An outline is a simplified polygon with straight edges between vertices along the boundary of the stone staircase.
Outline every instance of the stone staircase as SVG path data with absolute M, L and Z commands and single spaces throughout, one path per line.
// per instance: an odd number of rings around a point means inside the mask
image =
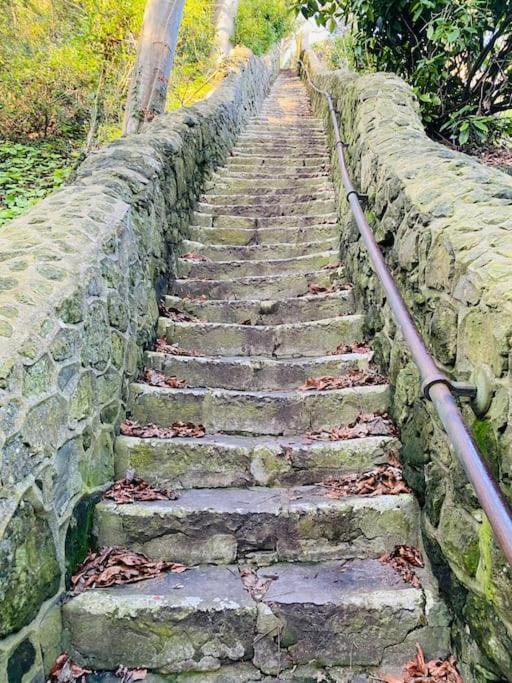
M 164 305 L 187 314 L 192 320 L 182 322 L 161 316 L 158 335 L 200 356 L 147 352 L 147 367 L 187 381 L 187 388 L 156 387 L 143 382 L 132 385 L 128 414 L 140 424 L 171 425 L 179 420 L 205 425 L 205 437 L 141 438 L 118 436 L 115 468 L 120 479 L 130 467 L 142 478 L 161 487 L 180 489 L 178 499 L 122 505 L 103 500 L 96 508 L 95 531 L 98 545 L 122 545 L 153 558 L 185 563 L 192 568 L 182 574 L 169 573 L 141 583 L 86 591 L 64 604 L 63 613 L 69 652 L 78 661 L 97 670 L 115 670 L 119 664 L 149 669 L 148 681 L 248 682 L 253 681 L 363 681 L 377 672 L 399 670 L 420 642 L 429 657 L 447 654 L 448 620 L 428 568 L 416 570 L 423 586 L 415 588 L 378 557 L 401 544 L 420 546 L 418 505 L 411 494 L 330 498 L 320 483 L 330 476 L 369 470 L 400 451 L 395 436 L 372 436 L 338 441 L 305 439 L 305 433 L 352 423 L 360 414 L 387 411 L 390 398 L 388 385 L 357 386 L 327 391 L 299 389 L 308 378 L 369 368 L 370 353 L 335 349 L 363 341 L 363 317 L 356 312 L 352 291 L 338 266 L 338 226 L 322 124 L 312 116 L 302 82 L 283 71 L 259 115 L 247 126 L 224 169 L 220 170 L 199 205 L 178 266 L 178 278 Z

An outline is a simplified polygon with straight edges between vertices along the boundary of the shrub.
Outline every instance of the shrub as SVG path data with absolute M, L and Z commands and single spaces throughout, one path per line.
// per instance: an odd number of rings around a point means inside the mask
M 508 126 L 495 114 L 512 108 L 512 5 L 502 0 L 399 0 L 393 3 L 386 0 L 294 0 L 296 9 L 307 17 L 315 16 L 322 25 L 332 26 L 341 18 L 349 24 L 353 38 L 349 46 L 352 61 L 358 67 L 395 72 L 406 79 L 413 87 L 420 101 L 423 119 L 430 132 L 456 138 L 460 144 L 493 139 Z
M 261 55 L 268 51 L 272 46 L 288 34 L 292 27 L 292 18 L 286 0 L 240 0 L 236 22 L 234 39 L 236 44 L 240 44 L 250 48 L 256 55 Z

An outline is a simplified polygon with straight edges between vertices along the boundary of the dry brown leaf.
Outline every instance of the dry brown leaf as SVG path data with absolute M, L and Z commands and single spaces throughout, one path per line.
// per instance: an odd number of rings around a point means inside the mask
M 402 678 L 392 675 L 386 675 L 381 679 L 387 683 L 464 683 L 462 677 L 457 670 L 455 657 L 451 656 L 445 659 L 437 659 L 426 662 L 424 654 L 421 647 L 417 642 L 416 647 L 416 656 L 405 665 Z
M 76 595 L 88 589 L 107 587 L 137 582 L 158 576 L 163 573 L 168 571 L 180 573 L 188 568 L 184 565 L 179 563 L 159 561 L 152 561 L 144 555 L 119 546 L 108 546 L 89 554 L 71 579 L 72 593 Z
M 253 569 L 247 566 L 240 568 L 240 576 L 244 587 L 256 601 L 261 601 L 267 592 L 270 585 L 278 577 L 270 575 L 266 575 L 259 577 Z
M 340 268 L 344 266 L 343 265 L 341 262 L 337 262 L 335 263 L 331 263 L 327 264 L 322 267 L 322 270 L 335 270 Z
M 208 262 L 210 259 L 196 252 L 191 251 L 186 253 L 181 256 L 182 259 L 195 262 Z
M 312 282 L 308 284 L 308 291 L 301 296 L 324 294 L 333 293 L 346 290 L 351 288 L 351 286 L 347 284 L 343 283 L 334 283 L 330 286 L 322 285 Z
M 160 304 L 159 308 L 160 316 L 165 317 L 177 322 L 199 322 L 198 318 L 182 311 L 174 307 L 167 307 L 163 304 Z
M 173 490 L 163 490 L 152 486 L 142 479 L 136 478 L 133 470 L 128 470 L 124 479 L 115 482 L 111 488 L 105 492 L 104 498 L 111 500 L 118 504 L 127 504 L 140 501 L 144 502 L 160 500 L 175 500 L 178 496 Z
M 310 432 L 305 435 L 308 440 L 322 440 L 335 441 L 367 437 L 368 436 L 393 436 L 397 435 L 397 429 L 389 417 L 386 413 L 376 413 L 372 414 L 362 414 L 357 417 L 355 421 L 346 426 L 342 426 Z
M 306 381 L 299 389 L 304 391 L 311 390 L 323 391 L 328 390 L 341 389 L 360 386 L 381 385 L 387 382 L 385 377 L 373 371 L 355 370 L 355 369 L 339 376 L 324 376 L 309 378 Z
M 327 355 L 341 355 L 354 353 L 363 354 L 372 353 L 370 348 L 367 344 L 360 342 L 362 343 L 355 343 L 351 345 L 341 344 L 333 351 L 327 353 Z
M 178 437 L 197 438 L 205 437 L 206 431 L 203 425 L 179 421 L 172 424 L 171 427 L 164 427 L 152 423 L 145 425 L 140 425 L 135 421 L 126 419 L 120 426 L 120 431 L 122 435 L 142 438 L 160 438 L 164 439 Z
M 183 349 L 177 344 L 170 344 L 163 338 L 158 338 L 155 344 L 154 351 L 167 354 L 169 355 L 198 357 L 204 355 L 194 350 Z
M 401 467 L 395 456 L 391 456 L 388 464 L 379 465 L 363 473 L 350 473 L 335 477 L 330 477 L 321 484 L 326 491 L 325 495 L 331 498 L 338 499 L 343 497 L 356 495 L 361 496 L 395 495 L 411 492 L 404 479 Z
M 406 545 L 397 545 L 391 553 L 386 554 L 379 558 L 381 563 L 390 565 L 394 570 L 400 574 L 405 583 L 409 583 L 416 588 L 421 588 L 421 583 L 418 577 L 411 567 L 424 567 L 424 563 L 420 551 L 416 548 Z M 426 671 L 424 660 L 421 659 L 423 653 L 417 655 L 417 668 Z
M 148 671 L 144 668 L 129 669 L 124 666 L 119 666 L 114 675 L 121 680 L 121 683 L 132 683 L 138 681 L 145 680 L 147 676 Z
M 143 381 L 148 384 L 155 387 L 170 388 L 174 389 L 187 387 L 186 381 L 173 376 L 168 376 L 158 370 L 150 369 L 144 372 Z
M 79 683 L 85 683 L 86 679 L 85 676 L 92 671 L 79 666 L 72 660 L 70 658 L 67 652 L 62 652 L 57 658 L 49 673 L 48 683 L 74 683 L 75 681 L 79 681 Z

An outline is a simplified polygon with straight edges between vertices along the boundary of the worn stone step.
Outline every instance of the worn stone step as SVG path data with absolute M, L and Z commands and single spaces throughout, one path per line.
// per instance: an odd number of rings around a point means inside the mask
M 267 158 L 290 159 L 299 159 L 314 157 L 328 158 L 328 153 L 325 145 L 325 141 L 319 137 L 314 139 L 310 136 L 306 139 L 284 140 L 272 139 L 248 140 L 244 139 L 240 141 L 233 150 L 230 156 L 248 156 L 255 155 L 259 157 L 263 157 L 268 154 Z
M 248 325 L 232 323 L 188 322 L 177 322 L 161 316 L 158 325 L 158 334 L 172 344 L 176 344 L 185 349 L 189 349 L 215 356 L 260 356 L 272 358 L 314 357 L 326 355 L 334 351 L 340 344 L 347 345 L 356 343 L 363 338 L 364 317 L 358 313 L 334 318 L 298 323 L 288 323 L 279 325 Z
M 301 257 L 333 250 L 338 253 L 339 247 L 339 237 L 335 237 L 314 241 L 306 241 L 298 243 L 277 243 L 242 245 L 213 244 L 184 240 L 181 249 L 181 253 L 195 252 L 212 261 L 249 261 L 254 260 L 259 261 L 271 259 L 284 259 Z
M 230 157 L 225 168 L 230 170 L 259 173 L 265 173 L 271 176 L 277 176 L 285 174 L 292 174 L 306 170 L 310 172 L 317 173 L 324 171 L 328 171 L 330 166 L 328 159 L 320 159 L 316 158 L 310 159 L 306 159 L 301 162 L 298 159 L 294 164 L 293 161 L 274 159 L 267 160 L 263 158 L 258 159 Z
M 324 146 L 315 148 L 310 146 L 305 146 L 301 148 L 291 147 L 278 149 L 274 146 L 267 147 L 260 145 L 255 145 L 250 148 L 234 148 L 229 157 L 229 160 L 242 160 L 251 163 L 282 163 L 283 159 L 286 159 L 286 163 L 303 166 L 309 165 L 309 162 L 315 161 L 321 163 L 328 163 L 329 157 Z
M 118 479 L 123 478 L 128 469 L 134 469 L 138 476 L 156 485 L 173 488 L 204 488 L 245 486 L 304 485 L 318 483 L 330 476 L 335 476 L 349 472 L 364 471 L 387 461 L 390 453 L 399 453 L 400 445 L 395 437 L 380 436 L 338 441 L 308 440 L 304 438 L 235 436 L 223 434 L 208 434 L 202 438 L 152 439 L 120 436 L 115 441 L 115 472 Z
M 448 634 L 447 621 L 428 576 L 422 572 L 425 588 L 412 588 L 389 566 L 371 559 L 345 562 L 333 561 L 318 564 L 280 563 L 257 571 L 263 581 L 269 577 L 269 587 L 261 602 L 256 602 L 243 587 L 236 566 L 203 566 L 178 574 L 168 573 L 154 579 L 113 588 L 89 590 L 63 604 L 64 645 L 74 660 L 90 668 L 115 670 L 121 661 L 128 668 L 141 667 L 166 674 L 185 671 L 208 672 L 230 662 L 251 661 L 266 673 L 278 673 L 279 668 L 291 668 L 297 664 L 318 664 L 323 666 L 374 667 L 390 661 L 395 665 L 406 662 L 416 641 L 422 646 L 428 659 L 446 654 Z
M 314 188 L 311 192 L 303 191 L 297 188 L 278 189 L 253 191 L 252 193 L 248 192 L 241 194 L 224 194 L 217 190 L 212 191 L 202 196 L 200 200 L 201 205 L 214 205 L 220 207 L 240 206 L 264 208 L 270 204 L 275 205 L 281 205 L 284 203 L 303 203 L 311 201 L 334 201 L 334 191 L 330 188 L 325 186 L 322 188 Z
M 181 491 L 177 500 L 142 502 L 124 505 L 105 500 L 96 506 L 94 532 L 98 546 L 122 545 L 157 560 L 174 561 L 189 565 L 204 564 L 230 564 L 243 558 L 258 563 L 258 553 L 263 553 L 261 560 L 272 563 L 282 561 L 303 561 L 316 562 L 329 560 L 379 557 L 401 543 L 419 546 L 419 507 L 411 494 L 329 499 L 323 486 L 306 486 L 290 488 L 260 488 L 233 488 L 193 489 Z
M 284 167 L 278 170 L 266 169 L 257 171 L 249 169 L 230 169 L 226 167 L 218 172 L 221 177 L 227 180 L 250 180 L 268 182 L 272 182 L 277 179 L 285 180 L 288 184 L 292 184 L 296 180 L 304 180 L 311 179 L 315 180 L 324 179 L 330 176 L 330 169 L 327 167 L 321 169 L 301 168 L 296 167 L 291 169 Z
M 238 217 L 247 217 L 260 220 L 264 218 L 279 218 L 295 216 L 303 217 L 318 216 L 335 213 L 336 208 L 333 196 L 327 199 L 317 194 L 313 197 L 309 197 L 304 201 L 291 197 L 282 198 L 275 202 L 268 202 L 260 206 L 248 204 L 243 200 L 238 204 L 234 203 L 221 205 L 198 202 L 196 209 L 195 216 L 205 216 L 222 217 L 227 216 Z
M 388 385 L 354 387 L 329 391 L 243 391 L 193 388 L 175 389 L 156 387 L 143 383 L 133 383 L 130 387 L 128 410 L 133 419 L 142 424 L 153 423 L 168 427 L 177 421 L 188 421 L 204 425 L 208 433 L 224 432 L 231 434 L 278 435 L 302 435 L 311 430 L 318 430 L 351 423 L 362 413 L 372 413 L 389 410 L 390 393 Z
M 210 227 L 199 225 L 192 225 L 189 230 L 189 236 L 190 240 L 212 245 L 241 246 L 271 245 L 280 243 L 301 245 L 310 242 L 330 240 L 339 240 L 339 228 L 335 222 L 326 222 L 296 227 L 224 227 L 220 226 Z M 243 225 L 247 225 L 250 221 L 244 220 Z
M 344 290 L 339 292 L 273 300 L 216 300 L 186 299 L 175 296 L 165 296 L 165 304 L 171 308 L 175 308 L 201 320 L 210 322 L 243 324 L 250 319 L 252 325 L 293 324 L 303 322 L 310 322 L 355 313 L 355 305 L 352 290 Z
M 238 356 L 230 357 L 206 356 L 202 357 L 180 356 L 154 352 L 146 352 L 146 367 L 156 369 L 169 376 L 176 376 L 187 381 L 187 386 L 248 390 L 269 390 L 294 389 L 303 384 L 308 378 L 326 375 L 341 375 L 351 370 L 368 368 L 370 354 L 348 354 L 336 356 L 326 356 L 314 358 L 280 359 L 253 356 L 249 357 Z
M 242 196 L 244 194 L 248 197 L 264 196 L 272 193 L 287 195 L 298 193 L 305 193 L 320 192 L 333 189 L 324 175 L 317 178 L 297 178 L 290 182 L 290 180 L 285 178 L 277 178 L 273 180 L 265 179 L 239 180 L 226 178 L 222 176 L 216 175 L 206 184 L 206 191 L 221 194 L 225 196 L 234 195 Z
M 244 260 L 216 261 L 208 262 L 179 258 L 177 264 L 177 278 L 217 279 L 261 276 L 282 273 L 311 272 L 317 271 L 331 264 L 336 264 L 338 257 L 338 253 L 332 250 L 324 252 L 313 253 L 305 256 L 282 259 L 277 258 L 251 261 Z

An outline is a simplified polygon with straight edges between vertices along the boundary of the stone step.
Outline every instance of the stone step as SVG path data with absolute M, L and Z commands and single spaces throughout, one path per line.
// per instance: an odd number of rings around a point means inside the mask
M 299 147 L 280 148 L 273 145 L 266 147 L 263 145 L 254 145 L 249 148 L 241 148 L 237 146 L 230 154 L 229 160 L 245 160 L 250 163 L 255 162 L 263 164 L 268 162 L 273 163 L 282 163 L 283 158 L 286 158 L 286 162 L 302 166 L 308 165 L 312 160 L 321 163 L 328 163 L 329 157 L 324 146 L 313 146 L 306 145 Z
M 234 203 L 221 205 L 199 202 L 196 208 L 195 216 L 219 216 L 248 217 L 260 220 L 264 218 L 278 218 L 296 216 L 302 217 L 321 216 L 334 213 L 336 209 L 334 197 L 324 198 L 319 194 L 302 201 L 298 198 L 291 197 L 281 198 L 276 202 L 267 202 L 260 206 L 248 204 L 242 199 L 239 204 Z
M 316 156 L 324 158 L 328 158 L 328 153 L 325 145 L 325 141 L 319 135 L 316 139 L 309 136 L 302 139 L 297 137 L 293 140 L 280 140 L 276 137 L 268 139 L 261 138 L 257 141 L 254 137 L 251 139 L 244 138 L 240 140 L 232 151 L 231 156 L 246 155 L 256 154 L 258 156 L 263 156 L 268 153 L 270 158 L 289 159 L 297 159 L 308 158 L 312 156 Z
M 271 358 L 317 357 L 326 355 L 332 352 L 340 345 L 351 345 L 363 339 L 363 331 L 364 317 L 358 313 L 334 318 L 300 323 L 288 323 L 279 325 L 248 325 L 232 323 L 188 322 L 177 322 L 168 318 L 160 317 L 158 325 L 158 335 L 165 338 L 170 344 L 177 344 L 183 348 L 214 356 L 261 356 Z
M 273 300 L 212 300 L 186 299 L 175 296 L 166 296 L 165 303 L 169 308 L 175 308 L 201 320 L 212 322 L 242 324 L 249 320 L 254 325 L 293 324 L 303 322 L 309 322 L 355 313 L 355 306 L 352 289 L 339 292 Z
M 165 673 L 192 671 L 204 673 L 231 662 L 251 661 L 266 673 L 277 675 L 280 668 L 290 668 L 298 664 L 318 664 L 324 666 L 375 667 L 391 661 L 396 667 L 408 659 L 416 641 L 424 648 L 427 659 L 447 654 L 448 634 L 446 615 L 438 601 L 427 573 L 421 572 L 424 586 L 421 590 L 405 583 L 391 567 L 372 559 L 345 562 L 333 561 L 318 564 L 282 563 L 258 570 L 258 578 L 270 585 L 259 603 L 244 588 L 236 566 L 201 566 L 180 574 L 170 573 L 143 582 L 105 589 L 88 590 L 68 601 L 62 608 L 65 646 L 73 659 L 90 668 L 115 670 L 121 662 L 129 668 L 147 668 L 150 672 Z
M 230 230 L 235 229 L 271 229 L 311 227 L 328 224 L 332 226 L 337 226 L 337 218 L 335 212 L 327 211 L 320 207 L 320 212 L 305 215 L 301 214 L 287 214 L 271 216 L 258 216 L 252 215 L 242 216 L 234 214 L 224 213 L 220 214 L 197 211 L 194 214 L 194 226 L 225 228 Z
M 273 486 L 306 485 L 320 482 L 331 476 L 336 476 L 349 472 L 365 471 L 379 464 L 387 462 L 390 453 L 398 453 L 401 447 L 395 437 L 379 436 L 337 441 L 308 440 L 303 438 L 234 436 L 223 434 L 207 435 L 202 438 L 181 438 L 167 439 L 118 436 L 115 445 L 115 470 L 117 479 L 123 478 L 128 469 L 134 469 L 139 476 L 155 485 L 177 489 L 252 486 Z
M 273 259 L 285 259 L 311 255 L 333 250 L 338 253 L 339 245 L 338 236 L 322 240 L 290 243 L 276 243 L 245 245 L 240 246 L 197 242 L 190 240 L 184 240 L 181 249 L 182 254 L 193 252 L 197 253 L 212 261 L 249 261 L 254 260 L 259 261 Z
M 228 179 L 222 176 L 214 175 L 206 185 L 206 190 L 210 192 L 222 194 L 225 196 L 234 195 L 252 197 L 259 197 L 274 193 L 285 196 L 300 193 L 304 193 L 321 192 L 333 189 L 324 175 L 317 178 L 297 178 L 291 182 L 287 178 L 242 180 Z
M 94 532 L 98 547 L 120 545 L 145 554 L 152 559 L 179 562 L 189 565 L 206 564 L 230 564 L 243 559 L 259 564 L 286 561 L 320 562 L 325 560 L 378 558 L 403 543 L 417 547 L 419 543 L 419 508 L 413 495 L 407 494 L 335 499 L 327 497 L 323 486 L 306 486 L 291 488 L 206 488 L 181 491 L 177 500 L 143 502 L 119 505 L 111 501 L 103 501 L 96 506 Z
M 262 173 L 263 172 L 271 176 L 287 174 L 292 174 L 306 170 L 315 173 L 320 173 L 323 171 L 329 171 L 330 164 L 328 158 L 322 159 L 318 158 L 306 159 L 300 162 L 298 160 L 294 163 L 287 160 L 256 158 L 230 157 L 226 164 L 225 168 L 228 170 Z
M 293 389 L 304 384 L 308 378 L 326 375 L 341 375 L 356 369 L 367 369 L 369 362 L 370 354 L 346 354 L 342 355 L 278 360 L 272 358 L 252 356 L 248 357 L 238 356 L 230 357 L 206 356 L 202 357 L 180 356 L 154 352 L 146 352 L 146 367 L 156 369 L 168 376 L 176 376 L 186 381 L 188 386 L 248 390 L 268 390 Z
M 276 171 L 271 169 L 257 170 L 245 170 L 224 168 L 219 171 L 219 175 L 224 179 L 229 180 L 252 180 L 256 182 L 266 182 L 270 183 L 280 179 L 286 181 L 287 186 L 292 186 L 296 180 L 324 180 L 330 176 L 330 169 L 326 167 L 319 170 L 307 168 L 296 168 L 288 170 L 285 166 Z
M 301 245 L 314 241 L 339 240 L 339 228 L 335 222 L 327 222 L 314 225 L 305 225 L 297 227 L 222 227 L 222 225 L 215 227 L 208 227 L 200 225 L 192 225 L 189 230 L 189 239 L 211 245 L 242 246 L 271 245 L 283 243 Z M 244 220 L 244 225 L 251 221 Z
M 316 188 L 309 192 L 305 192 L 296 188 L 291 188 L 278 190 L 272 189 L 261 190 L 251 193 L 246 191 L 242 194 L 224 194 L 216 190 L 203 195 L 200 200 L 201 204 L 205 204 L 210 206 L 214 205 L 220 207 L 240 206 L 261 208 L 267 206 L 271 203 L 273 205 L 284 203 L 301 203 L 318 200 L 322 202 L 334 200 L 334 191 L 324 185 L 324 189 Z
M 179 258 L 177 264 L 177 278 L 217 279 L 222 278 L 230 279 L 234 278 L 273 275 L 280 273 L 312 272 L 320 270 L 330 264 L 335 264 L 338 259 L 338 253 L 332 250 L 327 252 L 312 253 L 304 256 L 285 259 L 276 258 L 272 259 L 246 261 L 246 260 L 215 261 L 209 262 Z
M 152 423 L 167 427 L 180 420 L 204 425 L 208 434 L 219 432 L 231 434 L 276 435 L 303 435 L 310 431 L 350 424 L 362 413 L 387 412 L 390 404 L 390 391 L 388 385 L 364 386 L 328 391 L 244 391 L 192 388 L 176 389 L 156 387 L 143 383 L 134 383 L 130 386 L 128 410 L 132 418 L 141 424 Z

